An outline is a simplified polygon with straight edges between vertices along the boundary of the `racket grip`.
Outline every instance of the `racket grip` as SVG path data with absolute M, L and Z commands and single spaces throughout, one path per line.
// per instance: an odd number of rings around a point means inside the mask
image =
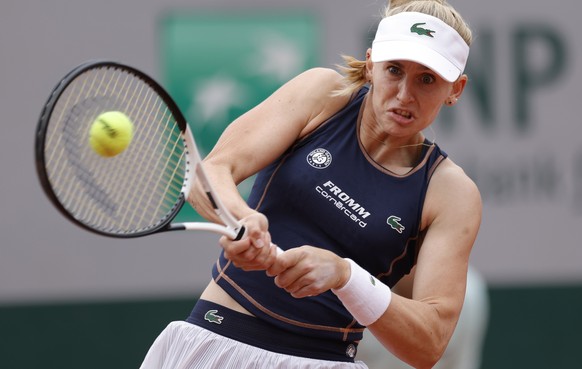
M 233 240 L 236 241 L 240 240 L 245 236 L 246 232 L 246 227 L 245 229 L 244 225 L 241 225 L 238 232 L 236 236 Z

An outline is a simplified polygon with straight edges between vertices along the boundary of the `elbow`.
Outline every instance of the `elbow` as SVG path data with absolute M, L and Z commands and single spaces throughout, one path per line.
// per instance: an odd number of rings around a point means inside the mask
M 433 354 L 433 355 L 427 357 L 418 369 L 430 369 L 434 367 L 443 355 L 444 351 L 441 351 L 441 352 Z
M 444 314 L 441 309 L 439 316 L 442 318 L 439 321 L 443 324 L 438 324 L 430 330 L 426 331 L 424 336 L 420 338 L 422 355 L 415 356 L 415 362 L 412 366 L 417 369 L 430 369 L 434 367 L 442 357 L 451 339 L 456 326 L 456 320 L 452 320 L 453 314 Z M 443 319 L 442 316 L 451 317 L 451 319 Z M 449 322 L 452 324 L 445 324 Z
M 431 342 L 425 346 L 422 351 L 422 355 L 414 355 L 415 361 L 408 363 L 412 366 L 417 369 L 430 369 L 434 367 L 441 358 L 447 346 L 448 342 L 447 340 L 436 340 L 439 342 Z
M 416 369 L 430 369 L 434 367 L 440 359 L 442 355 L 442 353 L 435 355 L 427 355 L 422 358 L 417 358 L 417 362 L 409 363 L 411 365 Z
M 423 360 L 421 360 L 417 363 L 411 363 L 414 368 L 419 369 L 430 369 L 434 367 L 436 365 L 440 358 L 440 356 L 439 356 L 435 358 L 428 358 L 428 357 Z

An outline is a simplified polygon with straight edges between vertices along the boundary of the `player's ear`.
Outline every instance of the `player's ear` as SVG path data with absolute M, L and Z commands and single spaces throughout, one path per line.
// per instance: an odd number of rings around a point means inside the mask
M 457 103 L 463 92 L 467 83 L 468 79 L 467 75 L 463 74 L 454 82 L 453 83 L 451 90 L 451 92 L 449 96 L 445 102 L 447 105 L 451 106 Z
M 451 96 L 457 99 L 459 99 L 461 96 L 465 88 L 468 81 L 468 78 L 466 74 L 463 74 L 453 83 L 452 94 Z
M 365 75 L 366 79 L 368 82 L 372 82 L 372 72 L 374 64 L 371 60 L 371 55 L 372 49 L 370 48 L 368 48 L 366 52 L 366 68 Z

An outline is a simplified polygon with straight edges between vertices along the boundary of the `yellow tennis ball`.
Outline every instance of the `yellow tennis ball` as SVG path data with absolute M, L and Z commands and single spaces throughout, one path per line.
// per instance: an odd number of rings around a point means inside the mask
M 112 157 L 117 155 L 124 151 L 129 145 L 133 136 L 133 124 L 129 118 L 123 113 L 118 111 L 110 111 L 101 114 L 97 117 L 90 128 L 89 137 L 89 143 L 92 149 L 98 154 L 105 157 Z

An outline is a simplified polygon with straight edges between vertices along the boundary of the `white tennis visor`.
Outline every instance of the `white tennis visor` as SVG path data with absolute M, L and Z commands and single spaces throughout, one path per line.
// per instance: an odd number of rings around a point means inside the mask
M 469 47 L 457 31 L 439 19 L 423 13 L 413 12 L 403 12 L 385 18 L 380 22 L 372 46 L 371 61 L 376 62 L 403 60 L 417 62 L 429 68 L 451 83 L 456 81 L 463 72 L 465 68 L 469 53 Z

